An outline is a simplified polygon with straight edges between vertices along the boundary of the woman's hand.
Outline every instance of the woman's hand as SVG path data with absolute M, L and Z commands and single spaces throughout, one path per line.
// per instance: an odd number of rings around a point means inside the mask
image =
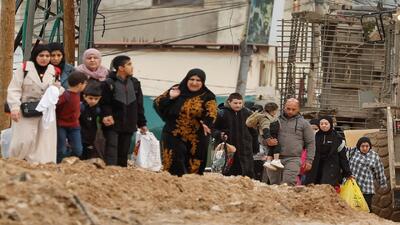
M 172 87 L 169 92 L 170 99 L 174 99 L 178 97 L 180 94 L 181 93 L 178 86 L 174 86 L 176 87 Z
M 20 120 L 21 116 L 20 110 L 18 109 L 16 110 L 12 110 L 10 113 L 11 119 L 16 122 L 18 122 Z
M 211 134 L 211 130 L 207 125 L 202 122 L 204 121 L 200 121 L 201 125 L 202 124 L 204 132 L 204 135 L 207 136 L 209 134 Z

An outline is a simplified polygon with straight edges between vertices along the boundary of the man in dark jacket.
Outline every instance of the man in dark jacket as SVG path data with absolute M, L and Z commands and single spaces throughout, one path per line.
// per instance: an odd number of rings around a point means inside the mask
M 114 58 L 112 64 L 115 71 L 110 73 L 104 85 L 101 105 L 101 109 L 103 117 L 103 132 L 106 140 L 105 159 L 107 165 L 117 165 L 125 167 L 127 166 L 128 153 L 131 141 L 132 134 L 137 131 L 137 127 L 139 127 L 141 133 L 147 132 L 146 121 L 144 114 L 143 101 L 143 96 L 140 83 L 136 78 L 132 77 L 133 69 L 131 58 L 122 55 Z
M 311 168 L 315 153 L 315 136 L 310 124 L 299 114 L 300 108 L 300 104 L 298 100 L 290 97 L 285 104 L 283 114 L 279 118 L 281 128 L 277 139 L 271 138 L 267 139 L 268 146 L 273 146 L 279 143 L 282 149 L 280 156 L 282 164 L 284 165 L 284 169 L 275 171 L 268 170 L 268 177 L 271 184 L 277 184 L 286 183 L 289 185 L 296 185 L 296 179 L 300 171 L 302 149 L 305 148 L 307 152 L 307 158 L 305 164 L 303 166 L 305 171 L 309 171 Z

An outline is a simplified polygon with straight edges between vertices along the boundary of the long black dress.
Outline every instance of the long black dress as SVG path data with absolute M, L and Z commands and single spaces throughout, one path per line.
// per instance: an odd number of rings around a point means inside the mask
M 162 133 L 161 143 L 162 147 L 163 169 L 170 172 L 171 174 L 181 176 L 185 174 L 192 173 L 203 174 L 206 164 L 209 139 L 209 135 L 205 136 L 202 122 L 211 129 L 216 119 L 217 113 L 217 106 L 215 96 L 210 90 L 205 87 L 204 83 L 205 79 L 205 75 L 203 71 L 198 69 L 194 69 L 189 72 L 183 81 L 178 85 L 181 92 L 180 96 L 175 99 L 170 99 L 169 90 L 154 100 L 154 108 L 165 123 Z M 188 80 L 194 75 L 199 76 L 203 83 L 203 87 L 198 92 L 190 92 L 187 87 Z

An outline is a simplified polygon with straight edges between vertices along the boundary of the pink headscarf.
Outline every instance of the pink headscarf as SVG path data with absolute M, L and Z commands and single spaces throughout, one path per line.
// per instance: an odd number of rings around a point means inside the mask
M 96 71 L 92 71 L 84 64 L 86 59 L 91 55 L 95 55 L 100 61 L 99 63 L 101 63 L 101 54 L 97 49 L 91 48 L 89 49 L 87 49 L 83 54 L 83 61 L 84 63 L 78 66 L 77 69 L 79 71 L 84 73 L 90 77 L 101 81 L 105 80 L 109 73 L 109 70 L 105 67 L 101 65 L 98 67 Z

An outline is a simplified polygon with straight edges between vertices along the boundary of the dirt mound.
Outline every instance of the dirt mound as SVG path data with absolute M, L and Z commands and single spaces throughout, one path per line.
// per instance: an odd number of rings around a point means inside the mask
M 139 224 L 392 224 L 392 222 L 380 218 L 372 214 L 357 212 L 348 207 L 329 186 L 302 187 L 270 186 L 241 177 L 224 177 L 213 174 L 202 176 L 190 175 L 180 178 L 171 176 L 167 173 L 154 173 L 135 168 L 105 167 L 103 161 L 81 161 L 69 158 L 69 162 L 58 165 L 32 165 L 22 161 L 10 160 L 0 160 L 0 224 L 28 224 L 32 225 L 69 224 L 73 225 L 96 224 L 100 225 Z

